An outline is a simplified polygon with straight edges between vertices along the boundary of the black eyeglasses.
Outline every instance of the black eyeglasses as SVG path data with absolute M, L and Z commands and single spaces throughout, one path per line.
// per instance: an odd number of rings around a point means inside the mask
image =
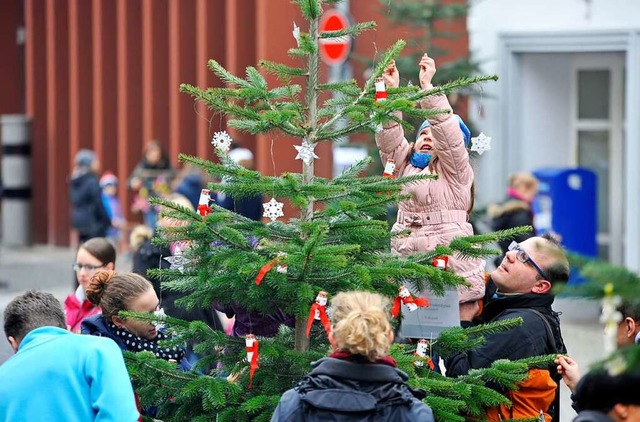
M 105 267 L 106 264 L 104 264 L 97 266 L 86 264 L 74 263 L 72 267 L 74 271 L 79 271 L 83 269 L 83 268 L 90 272 L 94 271 L 100 268 Z
M 524 249 L 522 249 L 520 245 L 516 241 L 512 241 L 508 249 L 510 251 L 517 251 L 516 256 L 517 260 L 523 263 L 527 263 L 531 264 L 542 278 L 548 281 L 551 281 L 547 274 L 541 269 Z

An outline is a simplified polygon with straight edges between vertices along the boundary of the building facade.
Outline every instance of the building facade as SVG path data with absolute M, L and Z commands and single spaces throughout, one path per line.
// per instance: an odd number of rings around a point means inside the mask
M 599 257 L 635 270 L 640 270 L 640 221 L 636 217 L 640 203 L 640 172 L 637 163 L 640 158 L 640 29 L 640 3 L 633 0 L 567 0 L 561 1 L 484 0 L 472 2 L 468 23 L 471 50 L 482 64 L 483 73 L 497 73 L 501 79 L 495 84 L 486 84 L 483 95 L 471 100 L 469 111 L 471 118 L 481 130 L 493 137 L 493 149 L 479 159 L 477 164 L 478 204 L 501 200 L 508 175 L 516 171 L 532 171 L 546 167 L 583 167 L 593 170 L 598 177 L 597 202 L 597 241 Z M 571 209 L 566 212 L 581 213 L 581 209 Z
M 102 169 L 112 171 L 120 178 L 119 195 L 127 212 L 133 196 L 124 183 L 141 157 L 144 144 L 153 139 L 160 141 L 176 166 L 179 152 L 212 159 L 211 137 L 215 131 L 226 130 L 225 120 L 178 91 L 182 82 L 202 87 L 219 86 L 220 82 L 207 68 L 207 60 L 214 58 L 235 75 L 244 75 L 246 66 L 254 66 L 262 59 L 294 64 L 286 51 L 296 45 L 292 33 L 293 22 L 304 23 L 289 0 L 4 0 L 0 5 L 0 114 L 24 113 L 32 119 L 32 236 L 33 242 L 66 245 L 70 242 L 68 183 L 75 153 L 82 148 L 95 149 L 102 162 Z M 384 2 L 365 0 L 346 1 L 347 12 L 358 22 L 372 20 L 378 23 L 378 29 L 364 34 L 355 41 L 351 57 L 375 58 L 399 38 L 413 37 L 417 28 L 395 28 L 386 22 Z M 267 175 L 301 171 L 301 162 L 295 159 L 294 140 L 277 133 L 253 136 L 230 132 L 237 142 L 255 152 L 257 169 Z M 320 157 L 315 166 L 318 176 L 332 176 L 332 145 L 324 144 L 315 149 Z M 466 20 L 446 23 L 464 36 L 450 44 L 452 59 L 467 53 Z M 354 77 L 361 79 L 367 64 L 350 58 Z M 321 80 L 326 80 L 330 70 L 324 66 Z M 276 84 L 276 79 L 268 75 L 268 83 Z

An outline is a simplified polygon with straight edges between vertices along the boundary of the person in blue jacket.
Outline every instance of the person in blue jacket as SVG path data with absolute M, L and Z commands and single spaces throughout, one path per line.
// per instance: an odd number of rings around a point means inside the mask
M 123 422 L 137 421 L 139 417 L 131 384 L 121 351 L 111 340 L 75 334 L 66 330 L 64 311 L 59 301 L 50 293 L 29 291 L 12 300 L 4 311 L 4 329 L 8 340 L 16 354 L 7 360 L 0 368 L 0 420 L 16 422 L 26 421 L 71 422 L 104 421 Z

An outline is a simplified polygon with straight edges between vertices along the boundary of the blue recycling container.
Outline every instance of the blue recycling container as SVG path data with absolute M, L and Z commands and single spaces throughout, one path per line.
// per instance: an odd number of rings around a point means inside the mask
M 560 235 L 563 245 L 567 251 L 589 257 L 596 258 L 598 254 L 596 239 L 597 231 L 597 177 L 594 171 L 584 168 L 542 168 L 532 172 L 539 181 L 539 192 L 533 204 L 535 229 L 537 234 L 552 232 Z M 569 283 L 579 283 L 584 281 L 573 267 Z

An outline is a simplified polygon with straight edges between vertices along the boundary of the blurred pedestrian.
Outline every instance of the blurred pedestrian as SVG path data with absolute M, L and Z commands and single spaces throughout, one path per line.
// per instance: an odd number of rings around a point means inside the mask
M 91 150 L 80 149 L 74 158 L 75 165 L 69 183 L 69 192 L 71 203 L 71 227 L 77 231 L 79 243 L 83 243 L 87 240 L 94 237 L 105 237 L 111 225 L 111 221 L 103 202 L 97 173 L 100 168 L 100 163 L 95 153 Z
M 0 420 L 15 422 L 27 421 L 70 422 L 104 421 L 123 422 L 137 421 L 139 417 L 131 384 L 121 351 L 111 340 L 73 334 L 65 329 L 65 318 L 61 304 L 52 294 L 34 291 L 29 291 L 11 300 L 4 313 L 4 330 L 8 340 L 16 354 L 0 367 Z
M 538 192 L 538 181 L 531 173 L 521 172 L 510 175 L 509 186 L 507 190 L 507 198 L 498 204 L 491 204 L 486 211 L 491 218 L 491 226 L 494 231 L 509 229 L 521 226 L 533 226 L 534 220 L 534 215 L 532 209 L 532 203 Z M 531 237 L 535 236 L 535 229 L 532 232 L 519 235 L 514 238 L 500 240 L 498 243 L 502 251 L 502 256 L 495 258 L 495 263 L 497 267 L 508 250 L 510 243 L 514 240 L 519 243 Z
M 116 245 L 121 245 L 122 235 L 126 227 L 126 221 L 122 209 L 120 200 L 118 196 L 118 178 L 111 172 L 104 172 L 99 181 L 102 193 L 103 202 L 111 220 L 111 226 L 108 231 L 106 237 Z
M 157 212 L 156 207 L 149 203 L 149 199 L 156 196 L 163 197 L 169 194 L 172 181 L 175 175 L 175 171 L 172 166 L 168 157 L 163 150 L 159 142 L 154 140 L 150 142 L 145 146 L 142 159 L 135 168 L 129 179 L 129 187 L 136 193 L 132 207 L 132 211 L 142 213 L 145 224 L 155 230 L 157 218 Z
M 80 333 L 81 327 L 81 322 L 85 319 L 101 312 L 100 307 L 92 303 L 86 296 L 86 289 L 93 274 L 99 269 L 114 270 L 116 262 L 116 251 L 112 243 L 105 238 L 98 237 L 90 239 L 81 244 L 76 254 L 76 258 L 73 267 L 78 283 L 76 290 L 65 299 L 64 306 L 67 328 L 74 333 Z
M 257 221 L 261 221 L 263 210 L 263 199 L 262 195 L 252 195 L 247 197 L 235 198 L 223 192 L 217 192 L 215 199 L 216 204 L 224 208 L 237 213 L 247 218 Z M 250 149 L 238 147 L 229 151 L 229 157 L 237 164 L 250 170 L 254 170 L 254 156 Z
M 153 232 L 146 225 L 135 229 L 132 233 L 130 245 L 133 252 L 133 265 L 132 272 L 141 275 L 146 278 L 152 283 L 157 295 L 161 298 L 162 306 L 165 313 L 170 316 L 188 321 L 194 321 L 199 320 L 204 322 L 214 330 L 225 330 L 213 306 L 196 308 L 188 310 L 175 304 L 176 300 L 187 295 L 186 293 L 161 288 L 160 278 L 147 275 L 148 269 L 164 269 L 171 268 L 171 262 L 173 257 L 181 258 L 188 245 L 183 242 L 175 242 L 165 247 L 157 246 L 152 243 Z M 180 194 L 175 193 L 168 196 L 167 200 L 189 209 L 194 210 L 190 201 Z M 182 220 L 178 220 L 165 217 L 160 217 L 158 221 L 158 227 L 173 226 L 187 224 Z

